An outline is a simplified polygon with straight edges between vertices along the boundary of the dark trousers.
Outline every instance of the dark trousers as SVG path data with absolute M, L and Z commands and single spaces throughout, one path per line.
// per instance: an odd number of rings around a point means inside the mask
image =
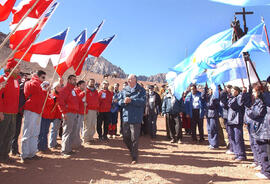
M 218 118 L 218 138 L 219 146 L 228 146 L 226 144 L 224 135 L 223 130 L 223 126 L 225 129 L 224 124 L 224 119 L 222 118 L 223 123 L 222 121 L 221 123 L 221 118 Z
M 101 138 L 105 138 L 106 140 L 108 132 L 108 128 L 111 116 L 110 118 L 110 112 L 99 112 L 97 119 L 97 131 L 100 139 Z M 102 131 L 102 124 L 103 126 L 103 134 Z
M 268 147 L 270 144 L 270 142 L 268 141 L 259 140 L 261 141 L 256 140 L 258 141 L 256 141 L 258 145 L 260 158 L 258 159 L 260 159 L 262 170 L 261 168 L 261 173 L 268 177 L 270 180 L 270 165 L 268 155 L 269 154 L 268 151 Z
M 258 165 L 262 164 L 260 162 L 258 150 L 258 145 L 253 135 L 253 131 L 252 133 L 251 129 L 252 131 L 251 126 L 252 125 L 248 124 L 247 129 L 249 134 L 250 144 L 250 145 L 253 155 L 254 162 Z
M 9 154 L 11 148 L 11 144 L 12 138 L 13 138 L 15 134 L 16 124 L 16 114 L 4 114 L 4 120 L 0 122 L 0 160 L 5 160 L 9 158 L 8 156 L 8 152 Z
M 147 135 L 149 133 L 148 128 L 149 126 L 148 115 L 144 115 L 143 117 L 143 121 L 141 125 L 141 135 Z
M 182 122 L 181 122 L 179 114 L 169 114 L 169 127 L 170 137 L 175 140 L 176 140 L 176 141 L 180 139 L 181 141 L 182 139 Z
M 191 124 L 192 136 L 192 140 L 197 140 L 196 127 L 198 126 L 199 133 L 200 139 L 201 140 L 205 139 L 204 138 L 203 135 L 204 137 L 203 132 L 203 120 L 204 119 L 200 118 L 200 114 L 199 109 L 193 109 L 192 112 Z
M 120 110 L 120 134 L 123 134 L 123 112 L 121 107 Z
M 16 128 L 14 138 L 13 136 L 11 150 L 13 154 L 17 154 L 19 153 L 18 148 L 18 138 L 20 134 L 22 122 L 23 114 L 18 113 L 16 116 Z
M 111 120 L 109 126 L 109 130 L 108 130 L 110 135 L 116 135 L 117 131 L 117 127 L 118 115 L 118 110 L 117 112 L 111 113 Z
M 42 118 L 41 120 L 40 133 L 38 139 L 38 150 L 41 151 L 46 151 L 48 148 L 48 138 L 49 128 L 52 121 L 53 123 L 53 120 L 49 119 Z
M 166 114 L 165 122 L 166 124 L 166 135 L 168 139 L 172 139 L 172 137 L 170 135 L 169 120 L 169 114 Z
M 228 125 L 228 136 L 231 136 L 231 145 L 235 154 L 236 157 L 239 158 L 246 158 L 245 145 L 244 146 L 243 131 L 243 124 L 241 123 L 237 125 Z
M 227 122 L 227 119 L 224 119 L 224 122 L 226 130 L 228 137 L 229 142 L 228 147 L 231 152 L 234 152 L 232 144 L 232 138 L 230 134 L 229 136 L 229 126 Z
M 207 118 L 207 123 L 208 137 L 209 145 L 210 145 L 215 148 L 218 148 L 219 147 L 218 134 L 219 132 L 218 131 L 219 125 L 218 127 L 219 123 L 218 118 Z
M 157 127 L 157 123 L 156 125 L 157 119 L 157 114 L 152 114 L 148 115 L 148 127 L 149 133 L 152 138 L 155 138 L 156 137 Z
M 123 140 L 129 150 L 133 161 L 137 161 L 138 157 L 138 146 L 140 133 L 141 127 L 141 123 L 133 123 L 123 122 Z

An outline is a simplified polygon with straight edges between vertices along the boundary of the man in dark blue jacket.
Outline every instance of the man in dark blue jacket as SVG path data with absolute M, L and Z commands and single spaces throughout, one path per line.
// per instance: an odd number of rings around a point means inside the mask
M 180 101 L 172 94 L 170 89 L 168 89 L 168 93 L 164 98 L 162 106 L 162 113 L 165 118 L 168 118 L 169 122 L 169 129 L 171 141 L 171 143 L 177 143 L 175 142 L 182 143 L 182 123 L 180 117 L 180 112 L 184 112 L 184 104 L 182 100 Z
M 143 119 L 144 108 L 146 101 L 146 93 L 145 89 L 138 84 L 136 75 L 132 74 L 128 76 L 128 86 L 123 89 L 118 99 L 118 103 L 123 109 L 122 108 L 123 114 L 122 116 L 123 120 L 123 139 L 125 143 L 131 154 L 132 160 L 131 164 L 136 164 L 138 160 L 138 141 L 140 133 L 141 127 L 142 117 Z

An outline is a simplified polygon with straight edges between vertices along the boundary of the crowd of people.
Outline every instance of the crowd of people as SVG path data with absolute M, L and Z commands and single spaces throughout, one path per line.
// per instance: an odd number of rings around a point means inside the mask
M 254 161 L 252 167 L 259 171 L 256 175 L 261 178 L 270 178 L 270 166 L 269 161 L 270 151 L 270 76 L 267 81 L 267 85 L 255 84 L 247 89 L 226 85 L 222 91 L 221 86 L 208 88 L 207 84 L 203 89 L 193 83 L 186 92 L 184 92 L 180 100 L 175 97 L 171 88 L 165 85 L 160 88 L 156 85 L 146 85 L 138 84 L 136 75 L 129 75 L 128 80 L 121 86 L 117 83 L 110 85 L 106 79 L 99 86 L 93 78 L 88 81 L 77 80 L 75 75 L 69 75 L 65 83 L 63 78 L 52 84 L 46 81 L 46 73 L 40 70 L 32 74 L 24 73 L 20 75 L 19 66 L 7 81 L 7 77 L 12 69 L 16 66 L 17 62 L 9 59 L 5 71 L 5 75 L 0 77 L 0 162 L 13 162 L 9 154 L 20 156 L 22 163 L 32 160 L 42 159 L 36 152 L 46 152 L 51 149 L 61 149 L 61 153 L 64 158 L 68 158 L 75 154 L 74 150 L 84 145 L 90 145 L 96 142 L 94 136 L 97 131 L 99 141 L 106 141 L 120 136 L 129 150 L 133 164 L 138 163 L 138 152 L 139 136 L 148 134 L 151 139 L 156 139 L 157 133 L 157 116 L 164 116 L 164 122 L 166 126 L 166 136 L 172 144 L 184 144 L 183 135 L 185 129 L 185 134 L 189 135 L 193 143 L 204 142 L 204 119 L 206 119 L 207 125 L 209 148 L 211 150 L 219 149 L 220 146 L 225 146 L 229 149 L 225 153 L 233 155 L 235 161 L 241 162 L 246 160 L 246 154 L 243 133 L 243 126 L 248 129 Z M 18 147 L 18 137 L 22 133 L 20 153 Z M 61 139 L 61 145 L 56 141 L 59 135 Z M 200 134 L 196 135 L 197 126 Z M 224 136 L 229 139 L 226 143 Z M 116 125 L 120 120 L 120 126 Z

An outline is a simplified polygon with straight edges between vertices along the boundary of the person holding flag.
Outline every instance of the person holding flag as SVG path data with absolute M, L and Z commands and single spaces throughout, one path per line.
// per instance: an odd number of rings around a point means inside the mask
M 19 98 L 20 88 L 18 80 L 18 77 L 20 70 L 18 66 L 10 78 L 6 81 L 6 78 L 9 73 L 17 64 L 17 63 L 14 59 L 10 59 L 7 64 L 6 67 L 5 73 L 7 73 L 3 76 L 0 76 L 0 83 L 4 84 L 0 91 L 0 162 L 6 162 L 11 161 L 8 154 L 9 154 L 11 147 L 11 143 L 12 139 L 15 134 L 16 124 L 16 116 L 18 112 L 19 102 Z
M 46 72 L 42 71 L 44 70 L 38 70 L 33 76 L 31 80 L 26 82 L 24 88 L 25 97 L 26 101 L 24 106 L 24 110 L 23 135 L 21 141 L 22 152 L 21 157 L 21 161 L 23 164 L 26 160 L 31 159 L 39 159 L 39 158 L 36 154 L 38 150 L 38 137 L 40 132 L 41 118 L 40 116 L 47 92 L 48 91 L 50 90 L 50 86 L 48 82 L 44 80 L 46 79 Z

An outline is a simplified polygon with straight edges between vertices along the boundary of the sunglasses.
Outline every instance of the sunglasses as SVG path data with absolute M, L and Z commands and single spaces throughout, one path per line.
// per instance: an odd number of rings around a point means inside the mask
M 45 79 L 45 76 L 41 76 L 41 79 Z

